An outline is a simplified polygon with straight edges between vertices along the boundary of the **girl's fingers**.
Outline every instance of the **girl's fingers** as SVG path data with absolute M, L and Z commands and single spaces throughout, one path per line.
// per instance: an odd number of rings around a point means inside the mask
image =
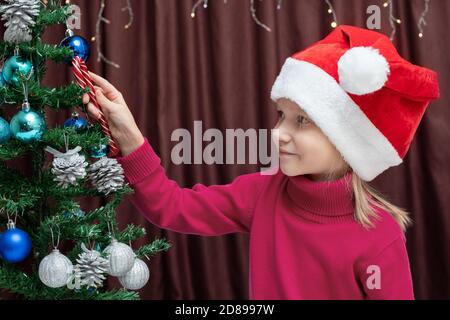
M 84 94 L 83 95 L 83 99 L 82 97 L 83 104 L 86 104 L 84 105 L 88 104 L 88 103 L 90 99 L 88 94 L 86 93 Z
M 110 83 L 107 80 L 100 76 L 92 72 L 89 72 L 92 78 L 96 85 L 93 86 L 98 90 L 101 89 L 106 97 L 110 100 L 118 103 L 125 104 L 125 102 L 121 93 Z
M 95 90 L 98 91 L 102 91 L 103 93 L 103 89 L 101 87 L 94 85 Z
M 89 73 L 96 84 L 104 90 L 104 92 L 108 92 L 114 94 L 118 94 L 119 92 L 114 86 L 105 79 L 102 77 L 90 71 L 89 72 Z
M 113 102 L 111 101 L 104 95 L 103 90 L 97 90 L 96 92 L 96 96 L 97 100 L 101 107 L 112 104 Z
M 87 108 L 87 110 L 90 116 L 96 120 L 98 120 L 100 117 L 100 113 L 98 109 L 91 103 L 88 103 Z

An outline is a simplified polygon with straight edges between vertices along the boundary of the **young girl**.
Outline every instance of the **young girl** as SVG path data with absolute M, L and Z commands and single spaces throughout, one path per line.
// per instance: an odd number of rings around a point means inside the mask
M 376 32 L 349 26 L 339 26 L 324 39 L 287 59 L 272 89 L 271 97 L 276 102 L 279 119 L 277 124 L 280 166 L 272 175 L 257 173 L 241 175 L 229 184 L 206 186 L 197 183 L 192 189 L 180 187 L 167 177 L 158 157 L 149 143 L 141 134 L 121 94 L 103 78 L 92 73 L 93 79 L 100 88 L 97 97 L 122 153 L 118 160 L 122 164 L 128 181 L 136 192 L 129 199 L 147 219 L 159 227 L 186 234 L 216 236 L 236 232 L 250 232 L 250 299 L 414 299 L 413 290 L 404 232 L 410 220 L 406 213 L 384 199 L 366 184 L 390 167 L 401 164 L 429 101 L 438 97 L 439 91 L 436 72 L 414 65 L 401 58 L 387 37 Z M 98 111 L 89 103 L 88 110 L 93 117 L 98 117 Z

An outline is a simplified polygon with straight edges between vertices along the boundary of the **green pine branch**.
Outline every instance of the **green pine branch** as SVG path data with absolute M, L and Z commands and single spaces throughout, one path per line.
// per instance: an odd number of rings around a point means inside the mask
M 30 277 L 21 271 L 14 268 L 7 264 L 3 263 L 3 264 L 0 268 L 0 288 L 7 288 L 10 292 L 18 294 L 25 296 L 33 294 L 33 286 L 34 288 L 33 282 Z
M 0 162 L 0 181 L 2 182 L 0 185 L 0 208 L 12 215 L 21 215 L 28 209 L 35 207 L 42 195 L 40 189 L 35 187 L 27 178 L 18 171 L 7 166 L 4 163 Z
M 128 243 L 139 238 L 143 237 L 146 233 L 146 232 L 145 228 L 139 227 L 135 225 L 129 224 L 126 228 L 119 233 L 115 235 L 116 239 L 121 242 Z
M 30 144 L 24 144 L 19 141 L 12 139 L 8 141 L 7 142 L 0 145 L 0 160 L 4 161 L 13 159 L 17 158 L 21 156 L 32 149 L 34 145 Z
M 41 150 L 48 146 L 63 151 L 65 150 L 64 134 L 68 137 L 70 150 L 77 146 L 83 147 L 80 153 L 89 158 L 90 150 L 93 147 L 108 143 L 108 138 L 102 133 L 100 125 L 96 123 L 88 131 L 81 133 L 77 133 L 74 128 L 67 128 L 59 126 L 45 131 L 41 140 L 29 143 L 25 143 L 12 139 L 1 145 L 0 146 L 0 160 L 11 160 L 23 155 L 28 152 Z
M 18 45 L 19 51 L 23 56 L 28 57 L 38 56 L 41 59 L 47 60 L 51 60 L 57 63 L 61 63 L 66 61 L 71 58 L 73 54 L 70 48 L 64 47 L 59 47 L 59 44 L 49 44 L 38 41 L 34 44 L 26 43 L 22 43 Z M 17 45 L 5 42 L 0 42 L 0 52 L 4 52 L 6 56 L 12 56 Z
M 56 111 L 67 110 L 74 108 L 74 106 L 82 106 L 82 95 L 90 90 L 79 87 L 75 82 L 60 88 L 52 88 L 44 86 L 40 86 L 36 81 L 30 80 L 28 83 L 29 90 L 28 101 L 30 102 L 31 108 L 35 111 L 42 112 L 44 107 L 48 107 Z M 0 100 L 5 104 L 12 104 L 20 107 L 24 100 L 23 87 L 19 86 L 8 85 L 0 88 Z
M 160 252 L 165 251 L 165 252 L 169 250 L 172 245 L 164 238 L 160 239 L 156 239 L 151 243 L 143 246 L 135 252 L 138 257 L 150 257 L 155 255 Z
M 40 13 L 36 20 L 36 23 L 32 30 L 33 30 L 33 39 L 39 39 L 43 32 L 45 28 L 52 25 L 61 24 L 65 24 L 68 18 L 70 17 L 71 13 L 69 9 L 70 5 L 63 6 L 58 8 L 46 8 L 43 4 L 41 7 Z

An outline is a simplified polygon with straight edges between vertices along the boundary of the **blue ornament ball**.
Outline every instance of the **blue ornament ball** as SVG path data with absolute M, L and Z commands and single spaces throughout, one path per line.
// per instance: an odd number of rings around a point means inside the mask
M 3 75 L 3 71 L 0 71 L 0 88 L 4 88 L 3 87 L 7 86 L 7 84 L 5 80 L 4 79 Z
M 9 84 L 17 85 L 20 84 L 20 77 L 21 75 L 25 77 L 29 76 L 32 71 L 33 67 L 32 62 L 18 55 L 14 55 L 8 59 L 5 63 L 2 71 L 3 79 Z
M 61 41 L 60 46 L 63 47 L 69 47 L 73 52 L 73 56 L 77 56 L 84 60 L 86 62 L 88 61 L 90 54 L 90 47 L 88 41 L 82 37 L 74 35 L 65 38 Z M 66 63 L 71 64 L 72 59 L 70 59 L 66 61 Z
M 12 263 L 17 263 L 25 260 L 31 251 L 32 245 L 31 239 L 29 235 L 24 231 L 12 225 L 13 226 L 8 227 L 9 229 L 1 234 L 0 239 L 0 254 L 2 259 L 7 262 Z
M 75 111 L 72 115 L 72 117 L 65 121 L 64 126 L 65 127 L 73 127 L 77 132 L 81 132 L 85 131 L 88 127 L 88 122 L 85 118 L 78 116 L 80 115 L 76 112 Z
M 4 119 L 1 116 L 0 118 L 0 144 L 7 142 L 11 137 L 11 132 L 9 123 Z
M 11 120 L 10 124 L 11 132 L 14 138 L 22 142 L 32 142 L 40 140 L 46 128 L 45 122 L 41 116 L 37 113 L 28 108 L 24 108 L 24 109 L 17 113 Z
M 93 158 L 100 158 L 105 157 L 108 153 L 109 155 L 109 145 L 106 145 L 102 144 L 98 146 L 94 146 L 89 149 L 90 153 L 90 156 Z

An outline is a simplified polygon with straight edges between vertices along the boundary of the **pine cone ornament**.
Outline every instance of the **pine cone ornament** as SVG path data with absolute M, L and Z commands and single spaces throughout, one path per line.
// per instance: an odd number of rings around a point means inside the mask
M 74 268 L 74 273 L 75 279 L 79 280 L 80 286 L 85 286 L 88 288 L 97 288 L 103 286 L 103 282 L 106 278 L 105 274 L 107 273 L 109 265 L 109 260 L 102 257 L 100 252 L 93 250 L 89 250 L 82 242 L 81 247 L 83 251 L 79 256 L 77 263 Z
M 125 179 L 124 175 L 124 171 L 121 165 L 117 161 L 116 159 L 104 157 L 98 161 L 92 164 L 88 169 L 89 174 L 88 175 L 94 187 L 101 192 L 107 195 L 112 192 L 114 192 L 123 187 Z
M 38 16 L 39 12 L 40 0 L 6 0 L 7 4 L 0 6 L 0 13 L 2 13 L 2 20 L 6 20 L 5 27 L 7 28 L 4 35 L 4 41 L 17 44 L 24 42 L 28 42 L 32 40 L 30 27 L 35 25 L 34 19 Z
M 62 153 L 48 146 L 45 150 L 53 154 L 55 157 L 53 161 L 53 165 L 52 172 L 55 176 L 54 181 L 58 182 L 58 185 L 62 187 L 62 188 L 66 188 L 70 185 L 76 185 L 78 184 L 77 180 L 85 177 L 87 173 L 86 168 L 89 164 L 85 161 L 85 157 L 79 154 L 78 152 L 81 151 L 81 147 L 77 146 L 76 148 L 69 150 L 65 153 Z

